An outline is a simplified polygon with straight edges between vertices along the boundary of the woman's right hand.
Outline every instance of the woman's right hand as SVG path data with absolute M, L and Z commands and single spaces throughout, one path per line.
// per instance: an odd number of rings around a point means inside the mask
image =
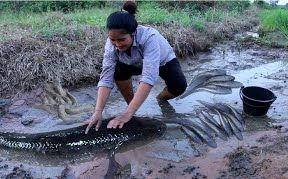
M 96 131 L 100 128 L 102 121 L 102 111 L 98 110 L 100 111 L 95 111 L 88 121 L 85 123 L 88 123 L 88 125 L 85 131 L 85 134 L 87 134 L 90 129 L 94 124 L 96 125 L 95 129 Z

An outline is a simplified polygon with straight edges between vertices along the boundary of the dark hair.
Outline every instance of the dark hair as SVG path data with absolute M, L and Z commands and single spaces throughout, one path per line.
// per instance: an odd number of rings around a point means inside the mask
M 122 29 L 126 31 L 127 33 L 131 33 L 135 32 L 138 25 L 138 24 L 135 18 L 135 15 L 137 11 L 137 5 L 132 1 L 128 1 L 122 6 L 124 7 L 120 10 L 122 11 L 117 11 L 109 15 L 108 19 L 107 17 L 107 22 L 106 27 L 108 30 L 117 29 Z

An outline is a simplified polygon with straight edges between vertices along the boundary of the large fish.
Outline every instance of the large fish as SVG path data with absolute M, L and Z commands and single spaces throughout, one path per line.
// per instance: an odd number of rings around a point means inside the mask
M 86 125 L 64 130 L 43 133 L 31 134 L 24 134 L 1 132 L 0 135 L 0 146 L 10 148 L 25 150 L 37 151 L 45 153 L 62 153 L 78 151 L 85 149 L 102 150 L 109 149 L 113 149 L 117 146 L 132 142 L 144 140 L 151 139 L 162 136 L 166 130 L 166 124 L 158 120 L 148 118 L 138 117 L 133 117 L 129 122 L 124 125 L 122 129 L 107 129 L 106 127 L 110 119 L 106 120 L 103 120 L 102 124 L 98 131 L 91 129 L 88 134 L 85 134 Z

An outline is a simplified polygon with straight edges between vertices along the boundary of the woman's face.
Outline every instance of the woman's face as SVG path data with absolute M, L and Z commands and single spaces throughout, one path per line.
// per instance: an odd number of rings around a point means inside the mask
M 108 34 L 109 38 L 114 46 L 116 47 L 116 49 L 122 52 L 123 52 L 129 49 L 131 46 L 133 42 L 133 39 L 131 34 L 125 33 L 124 34 L 123 30 L 109 30 Z

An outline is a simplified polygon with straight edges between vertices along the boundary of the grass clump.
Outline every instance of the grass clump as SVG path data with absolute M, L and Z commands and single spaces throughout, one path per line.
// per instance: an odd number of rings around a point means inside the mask
M 258 15 L 260 22 L 259 33 L 260 37 L 259 42 L 273 47 L 288 47 L 288 11 L 287 9 L 279 8 L 273 8 L 269 8 L 261 9 Z
M 269 32 L 278 31 L 288 39 L 288 10 L 282 9 L 275 9 L 271 10 L 264 10 L 260 12 L 259 17 L 261 25 L 262 31 L 262 33 Z
M 170 23 L 172 22 L 181 24 L 185 26 L 190 26 L 191 24 L 191 20 L 188 12 L 184 11 L 180 11 L 175 9 L 170 11 L 167 9 L 162 8 L 157 2 L 149 2 L 145 3 L 141 3 L 139 6 L 140 11 L 139 12 L 137 15 L 137 19 L 141 22 L 147 23 L 150 24 L 155 24 Z

